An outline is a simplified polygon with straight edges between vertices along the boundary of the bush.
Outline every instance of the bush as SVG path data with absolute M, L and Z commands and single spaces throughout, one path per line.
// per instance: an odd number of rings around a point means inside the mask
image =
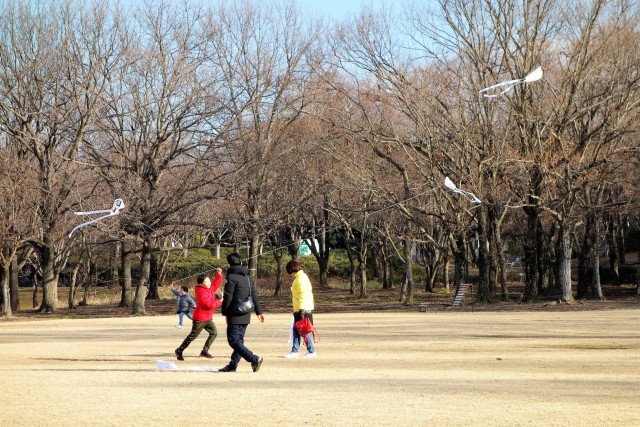
M 214 257 L 208 249 L 198 249 L 189 249 L 187 257 L 181 257 L 181 251 L 173 251 L 169 254 L 169 258 L 166 265 L 167 273 L 165 281 L 170 281 L 181 280 L 189 278 L 194 278 L 199 274 L 210 274 L 215 267 L 223 267 L 227 265 L 226 260 L 226 252 L 224 258 L 218 259 Z M 221 257 L 224 255 L 221 252 Z

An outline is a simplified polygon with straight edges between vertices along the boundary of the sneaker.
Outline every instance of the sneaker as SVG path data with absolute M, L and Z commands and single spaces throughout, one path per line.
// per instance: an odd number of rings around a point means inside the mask
M 258 357 L 258 360 L 254 362 L 251 363 L 251 365 L 253 372 L 257 372 L 260 368 L 263 361 L 263 359 L 262 357 Z
M 317 357 L 317 355 L 314 351 L 313 353 L 307 352 L 304 356 L 304 358 L 313 358 Z
M 229 364 L 224 367 L 219 369 L 218 372 L 236 372 L 236 367 L 233 366 Z
M 202 350 L 200 354 L 200 357 L 204 357 L 208 359 L 212 359 L 213 357 L 208 351 L 204 350 Z
M 177 360 L 182 361 L 184 360 L 182 352 L 183 351 L 179 348 L 178 347 L 175 351 L 175 354 L 177 358 Z
M 298 356 L 299 356 L 297 352 L 292 352 L 288 353 L 281 357 L 286 358 L 298 358 Z
M 178 324 L 174 327 L 177 329 L 182 329 L 182 325 Z

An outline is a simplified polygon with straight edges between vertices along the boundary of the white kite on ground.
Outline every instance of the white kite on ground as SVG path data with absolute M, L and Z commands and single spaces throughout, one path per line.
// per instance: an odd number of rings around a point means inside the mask
M 492 98 L 500 96 L 504 94 L 513 88 L 516 84 L 525 83 L 529 83 L 540 80 L 543 76 L 543 71 L 541 67 L 538 67 L 522 79 L 511 80 L 499 83 L 483 89 L 479 91 L 484 97 L 488 98 Z M 500 92 L 492 94 L 487 94 L 484 92 L 487 92 L 499 89 L 499 88 L 503 88 Z
M 450 177 L 445 177 L 444 185 L 448 188 L 452 190 L 454 192 L 462 195 L 470 201 L 470 202 L 475 203 L 481 203 L 481 202 L 473 193 L 462 190 L 456 187 L 456 185 L 448 178 Z
M 68 236 L 71 237 L 75 231 L 81 228 L 99 221 L 119 214 L 121 210 L 125 207 L 123 200 L 118 198 L 114 200 L 112 208 L 108 210 L 103 210 L 84 212 L 73 212 L 77 215 L 81 216 L 88 215 L 107 214 L 95 219 L 81 224 L 72 229 Z
M 170 361 L 156 360 L 156 369 L 163 371 L 198 371 L 217 372 L 222 367 L 181 367 L 176 365 L 175 362 Z

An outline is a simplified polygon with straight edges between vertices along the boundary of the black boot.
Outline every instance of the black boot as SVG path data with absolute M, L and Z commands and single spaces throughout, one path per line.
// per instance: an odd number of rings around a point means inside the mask
M 230 364 L 218 370 L 218 372 L 236 372 L 236 367 Z
M 251 363 L 251 365 L 253 372 L 257 372 L 260 368 L 264 358 L 258 357 L 258 359 L 254 362 Z

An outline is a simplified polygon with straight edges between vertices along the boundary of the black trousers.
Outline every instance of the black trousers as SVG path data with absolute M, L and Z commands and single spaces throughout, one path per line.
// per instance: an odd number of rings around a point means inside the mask
M 248 362 L 252 363 L 257 361 L 258 357 L 251 352 L 244 344 L 244 338 L 248 324 L 227 324 L 227 339 L 230 346 L 234 350 L 231 356 L 230 366 L 236 367 L 242 358 Z

